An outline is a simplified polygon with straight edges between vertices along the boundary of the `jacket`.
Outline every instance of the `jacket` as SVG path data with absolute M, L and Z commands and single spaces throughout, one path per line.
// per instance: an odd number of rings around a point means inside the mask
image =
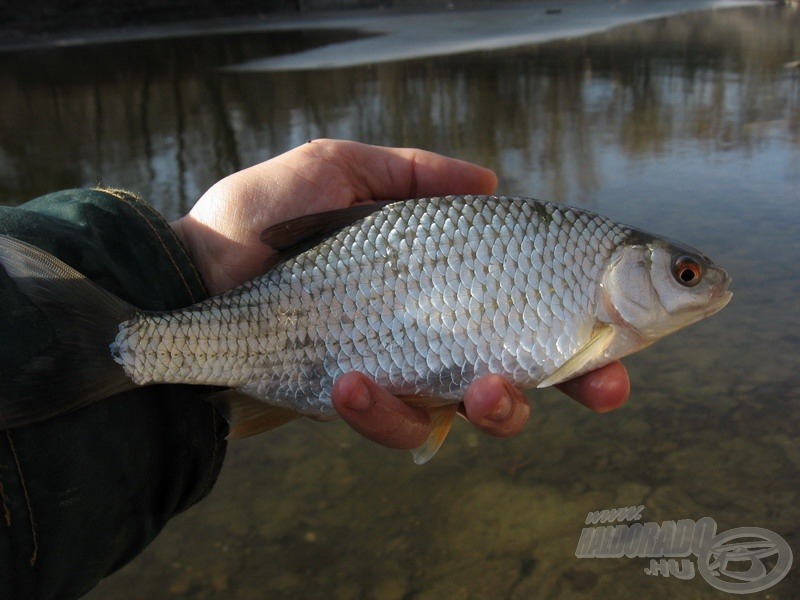
M 211 489 L 220 470 L 226 447 L 227 424 L 211 405 L 201 400 L 200 391 L 190 386 L 162 385 L 137 389 L 31 426 L 0 431 L 0 588 L 3 599 L 77 598 L 90 590 L 98 581 L 133 559 L 150 543 L 171 517 L 202 499 Z M 150 205 L 130 193 L 114 190 L 83 189 L 63 191 L 38 198 L 18 207 L 0 207 L 0 232 L 41 247 L 136 307 L 153 310 L 184 307 L 208 295 L 200 277 L 169 225 Z M 47 346 L 53 335 L 53 327 L 0 268 L 0 397 L 3 379 Z

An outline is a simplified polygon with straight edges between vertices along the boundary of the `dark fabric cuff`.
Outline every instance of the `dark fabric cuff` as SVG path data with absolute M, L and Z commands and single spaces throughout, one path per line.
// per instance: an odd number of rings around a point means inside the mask
M 205 497 L 215 482 L 225 453 L 227 426 L 217 411 L 201 399 L 202 390 L 188 386 L 151 386 L 116 396 L 80 410 L 34 425 L 0 432 L 0 594 L 4 598 L 73 598 L 84 594 L 102 578 L 131 560 L 157 535 L 169 518 Z M 183 307 L 207 296 L 201 279 L 171 228 L 153 208 L 132 194 L 115 190 L 68 190 L 39 198 L 19 207 L 0 207 L 0 231 L 48 251 L 110 291 L 142 309 L 159 310 Z M 49 344 L 54 333 L 50 324 L 0 269 L 0 377 L 6 377 Z

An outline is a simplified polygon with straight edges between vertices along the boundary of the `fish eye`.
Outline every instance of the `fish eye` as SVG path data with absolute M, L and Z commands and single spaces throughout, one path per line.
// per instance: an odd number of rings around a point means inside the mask
M 686 287 L 692 287 L 698 284 L 702 277 L 702 269 L 700 263 L 695 259 L 689 256 L 680 256 L 673 260 L 672 274 L 677 282 Z

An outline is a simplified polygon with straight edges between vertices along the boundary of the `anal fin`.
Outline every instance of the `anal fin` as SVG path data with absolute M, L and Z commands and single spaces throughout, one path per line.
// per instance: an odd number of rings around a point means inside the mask
M 229 423 L 229 432 L 228 439 L 243 439 L 276 428 L 299 418 L 300 414 L 289 409 L 272 406 L 237 390 L 231 389 L 211 395 L 207 400 L 217 407 Z
M 446 438 L 451 428 L 454 419 L 457 413 L 459 404 L 455 403 L 441 406 L 432 406 L 422 407 L 428 412 L 431 422 L 431 430 L 425 442 L 419 447 L 411 451 L 415 463 L 419 465 L 425 464 L 436 454 Z

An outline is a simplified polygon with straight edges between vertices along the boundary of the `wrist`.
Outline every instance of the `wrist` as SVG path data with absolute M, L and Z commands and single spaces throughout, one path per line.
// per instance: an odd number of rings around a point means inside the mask
M 197 223 L 189 213 L 169 224 L 176 237 L 186 250 L 189 258 L 202 279 L 206 287 L 212 295 L 220 292 L 220 283 L 215 275 L 213 265 L 208 261 L 209 252 L 205 244 L 203 235 L 198 230 L 204 226 Z

